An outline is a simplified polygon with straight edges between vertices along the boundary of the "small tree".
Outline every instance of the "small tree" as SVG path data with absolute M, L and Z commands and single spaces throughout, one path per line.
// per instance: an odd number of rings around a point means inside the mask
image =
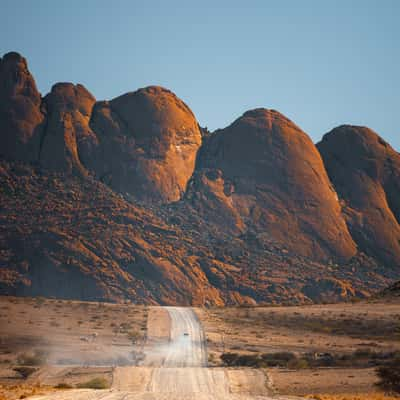
M 228 366 L 232 366 L 236 365 L 239 355 L 236 353 L 223 353 L 220 357 L 224 364 Z
M 37 368 L 25 366 L 19 366 L 21 367 L 17 367 L 13 368 L 14 371 L 20 374 L 22 378 L 26 379 L 35 372 L 37 371 Z
M 376 372 L 380 380 L 378 384 L 382 389 L 393 392 L 400 393 L 400 359 L 397 359 L 392 362 L 388 364 L 378 367 Z

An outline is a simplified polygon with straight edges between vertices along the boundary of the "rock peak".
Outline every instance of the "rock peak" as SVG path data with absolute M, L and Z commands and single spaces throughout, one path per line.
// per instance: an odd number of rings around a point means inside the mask
M 41 127 L 44 117 L 41 111 L 41 96 L 37 89 L 35 81 L 28 68 L 26 60 L 19 53 L 11 52 L 4 55 L 0 62 L 0 130 L 1 134 L 0 139 L 0 152 L 5 158 L 24 161 L 37 161 L 39 150 L 39 146 L 41 131 Z
M 109 162 L 95 162 L 92 167 L 100 177 L 104 176 L 113 188 L 122 192 L 127 192 L 142 200 L 161 202 L 170 202 L 180 200 L 185 190 L 188 182 L 194 170 L 197 152 L 201 144 L 201 135 L 198 124 L 190 108 L 171 91 L 160 86 L 149 86 L 122 95 L 108 102 L 96 103 L 91 121 L 91 128 L 98 133 L 99 143 L 99 161 L 102 153 L 109 155 Z
M 261 108 L 256 108 L 247 111 L 240 117 L 234 121 L 232 125 L 237 124 L 247 124 L 255 126 L 261 129 L 271 130 L 273 126 L 289 126 L 297 131 L 302 132 L 302 130 L 292 121 L 283 114 L 278 111 L 273 109 Z
M 250 227 L 270 234 L 277 240 L 287 244 L 293 252 L 304 255 L 324 259 L 334 256 L 344 259 L 352 257 L 356 253 L 355 245 L 347 229 L 336 194 L 332 189 L 320 156 L 312 141 L 303 131 L 287 118 L 276 111 L 258 108 L 247 112 L 228 127 L 217 131 L 207 140 L 198 163 L 200 171 L 193 186 L 198 193 L 194 193 L 190 196 L 199 208 L 206 210 L 213 208 L 218 212 L 212 218 L 221 217 L 223 208 L 226 218 L 225 225 L 240 228 L 245 222 Z M 208 193 L 207 202 L 215 202 L 214 208 L 203 203 L 203 193 Z
M 20 53 L 12 51 L 12 52 L 5 53 L 2 59 L 3 61 L 20 60 L 24 60 L 26 64 L 26 60 Z
M 398 195 L 400 188 L 400 155 L 374 131 L 366 127 L 350 125 L 342 125 L 327 133 L 317 145 L 322 157 L 330 178 L 340 197 L 346 202 L 346 217 L 351 228 L 351 232 L 361 250 L 368 254 L 384 261 L 388 264 L 400 265 L 400 199 Z

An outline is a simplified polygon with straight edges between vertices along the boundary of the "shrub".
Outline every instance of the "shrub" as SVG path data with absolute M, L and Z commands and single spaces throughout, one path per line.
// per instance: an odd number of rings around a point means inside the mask
M 17 360 L 17 361 L 19 365 L 28 366 L 39 366 L 45 364 L 47 356 L 46 352 L 42 350 L 36 350 L 32 353 L 26 353 L 20 354 Z
M 261 367 L 263 366 L 262 359 L 257 355 L 240 355 L 237 360 L 237 365 L 241 366 L 254 367 Z
M 140 335 L 137 331 L 132 331 L 134 330 L 127 332 L 126 332 L 128 336 L 129 339 L 134 343 L 139 339 Z
M 309 364 L 307 360 L 302 358 L 300 359 L 290 359 L 292 360 L 288 361 L 287 366 L 289 369 L 305 369 L 309 367 Z
M 109 388 L 109 384 L 106 379 L 102 378 L 94 378 L 90 380 L 89 381 L 77 384 L 78 389 L 79 388 L 98 389 L 105 389 Z
M 274 353 L 265 353 L 261 356 L 266 366 L 275 367 L 286 367 L 289 361 L 295 359 L 296 359 L 296 355 L 294 353 L 288 352 L 278 352 Z
M 36 297 L 35 302 L 38 307 L 39 307 L 45 303 L 45 298 L 41 297 Z
M 376 371 L 378 376 L 380 380 L 378 384 L 382 389 L 394 392 L 400 393 L 400 358 L 385 365 L 378 367 Z
M 220 357 L 224 364 L 228 366 L 232 366 L 236 365 L 237 360 L 239 356 L 237 353 L 223 353 Z
M 69 389 L 73 388 L 73 386 L 67 383 L 60 383 L 56 385 L 55 388 L 58 389 Z
M 13 368 L 14 371 L 18 373 L 25 379 L 27 378 L 35 372 L 37 371 L 37 368 L 25 366 L 19 366 L 21 367 L 17 367 Z
M 242 366 L 258 368 L 273 367 L 287 367 L 289 360 L 297 360 L 296 355 L 292 353 L 288 352 L 278 352 L 276 353 L 250 354 L 240 355 L 236 353 L 222 353 L 221 358 L 225 365 L 230 366 Z
M 121 324 L 119 328 L 120 328 L 120 332 L 122 333 L 126 333 L 130 330 L 132 329 L 132 324 L 128 322 L 125 322 Z

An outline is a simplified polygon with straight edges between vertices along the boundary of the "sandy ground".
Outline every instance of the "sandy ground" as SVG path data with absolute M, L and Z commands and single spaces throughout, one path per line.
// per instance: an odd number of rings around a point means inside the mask
M 310 353 L 351 354 L 358 350 L 377 352 L 400 351 L 400 304 L 396 302 L 389 303 L 375 302 L 361 302 L 357 303 L 292 307 L 221 308 L 205 309 L 196 309 L 204 327 L 206 335 L 210 365 L 221 366 L 221 353 L 257 354 L 287 351 L 297 354 Z M 374 368 L 325 368 L 297 370 L 290 370 L 279 368 L 268 368 L 267 372 L 273 381 L 275 390 L 280 394 L 295 395 L 346 393 L 371 393 L 377 390 L 374 384 L 377 380 Z
M 348 303 L 344 304 L 318 305 L 291 307 L 222 308 L 196 309 L 206 332 L 209 351 L 219 354 L 228 351 L 268 352 L 282 351 L 306 352 L 311 350 L 318 352 L 351 352 L 360 348 L 372 348 L 376 351 L 387 351 L 400 349 L 400 332 L 396 330 L 400 323 L 400 303 L 395 304 L 375 303 Z M 346 330 L 343 334 L 334 330 Z
M 126 367 L 116 367 L 113 373 L 113 379 L 111 389 L 94 391 L 82 390 L 73 390 L 32 397 L 37 400 L 68 400 L 91 399 L 113 400 L 126 399 L 164 399 L 168 400 L 183 399 L 207 400 L 230 399 L 270 399 L 270 392 L 264 372 L 260 370 L 217 368 L 207 368 L 207 358 L 204 333 L 197 317 L 191 308 L 171 307 L 162 308 L 151 308 L 148 320 L 148 341 L 144 347 L 145 356 L 141 363 L 146 366 Z M 159 317 L 162 327 L 156 328 L 150 325 L 155 323 Z M 170 329 L 168 337 L 165 328 L 169 325 Z
M 147 314 L 147 308 L 142 306 L 87 302 L 0 297 L 0 363 L 4 365 L 10 362 L 14 362 L 19 356 L 36 351 L 45 351 L 47 363 L 54 365 L 118 365 L 131 364 L 137 355 L 133 353 L 133 341 L 137 345 L 135 349 L 137 352 L 143 344 L 146 336 Z
M 370 393 L 378 390 L 373 383 L 377 381 L 375 372 L 373 368 L 357 369 L 339 369 L 326 369 L 293 371 L 274 369 L 268 371 L 273 385 L 281 394 L 296 395 L 307 395 L 320 393 L 337 395 L 351 393 Z
M 126 304 L 114 304 L 44 299 L 18 298 L 5 296 L 0 298 L 0 399 L 14 399 L 34 393 L 53 391 L 54 386 L 63 383 L 75 385 L 97 377 L 102 377 L 111 384 L 114 365 L 131 365 L 140 361 L 143 356 L 143 346 L 146 338 L 148 307 Z M 26 357 L 34 357 L 36 371 L 26 381 L 12 369 L 23 362 Z M 44 360 L 35 356 L 37 352 L 43 355 Z M 41 366 L 43 360 L 46 365 Z
M 106 304 L 36 299 L 20 299 L 4 297 L 0 299 L 0 400 L 10 400 L 34 395 L 36 400 L 78 400 L 82 399 L 104 400 L 155 399 L 228 400 L 281 399 L 296 395 L 312 395 L 323 400 L 330 400 L 329 395 L 343 394 L 342 400 L 368 399 L 370 393 L 373 399 L 383 400 L 383 394 L 372 395 L 376 378 L 374 368 L 328 368 L 293 370 L 278 368 L 261 369 L 224 367 L 218 356 L 224 352 L 236 352 L 247 354 L 276 351 L 350 353 L 358 349 L 372 349 L 376 351 L 388 351 L 400 349 L 400 339 L 397 328 L 400 324 L 400 304 L 364 303 L 316 306 L 197 309 L 174 307 L 145 307 L 126 304 Z M 25 381 L 12 370 L 22 356 L 30 355 L 46 349 L 47 365 L 34 367 L 38 370 Z M 103 378 L 110 388 L 105 390 L 78 389 L 56 390 L 55 386 L 61 383 L 73 386 L 95 378 Z M 357 392 L 362 397 L 348 397 Z
M 148 340 L 165 340 L 165 339 L 169 340 L 171 328 L 171 321 L 170 316 L 167 310 L 163 307 L 152 307 L 150 312 L 148 316 L 147 325 L 147 334 Z

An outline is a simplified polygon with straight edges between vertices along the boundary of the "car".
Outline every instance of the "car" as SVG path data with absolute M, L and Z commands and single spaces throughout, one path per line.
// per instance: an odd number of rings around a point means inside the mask
M 183 336 L 184 335 L 185 336 L 189 336 L 189 333 L 188 332 L 184 332 Z

